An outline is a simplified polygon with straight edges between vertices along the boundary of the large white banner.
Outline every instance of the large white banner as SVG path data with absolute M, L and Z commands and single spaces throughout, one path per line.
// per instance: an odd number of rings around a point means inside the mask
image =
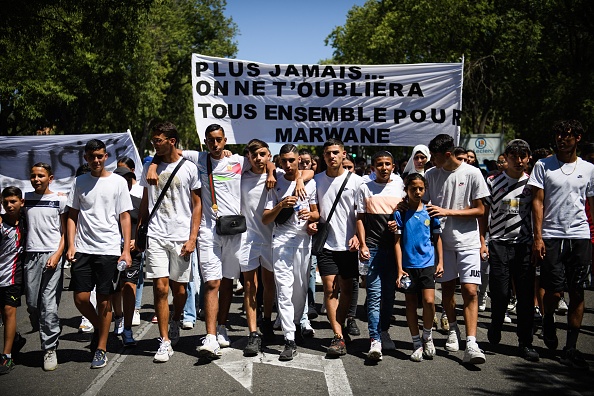
M 437 134 L 445 133 L 459 140 L 462 98 L 463 63 L 450 63 L 395 65 L 364 65 L 266 64 L 257 62 L 204 56 L 192 54 L 192 77 L 195 119 L 199 136 L 203 139 L 206 126 L 215 123 L 224 127 L 229 143 L 246 143 L 254 137 L 268 142 L 319 145 L 331 137 L 341 139 L 345 144 L 414 146 L 421 143 L 426 144 Z
M 85 144 L 92 139 L 98 139 L 104 142 L 107 147 L 108 157 L 106 161 L 106 168 L 111 171 L 115 169 L 117 158 L 124 156 L 130 157 L 136 164 L 135 173 L 139 181 L 142 171 L 142 161 L 134 144 L 131 134 L 126 133 L 76 135 L 53 135 L 31 136 L 0 137 L 0 188 L 2 189 L 8 186 L 17 186 L 24 192 L 33 190 L 29 178 L 31 168 L 35 163 L 42 162 L 48 163 L 54 171 L 54 181 L 50 186 L 52 191 L 68 193 L 78 167 L 86 162 L 83 157 Z

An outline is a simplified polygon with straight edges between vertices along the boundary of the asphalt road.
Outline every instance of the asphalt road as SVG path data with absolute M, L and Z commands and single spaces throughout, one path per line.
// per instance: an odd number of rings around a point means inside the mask
M 229 335 L 232 341 L 231 347 L 223 350 L 223 358 L 213 362 L 199 361 L 196 348 L 205 332 L 204 323 L 199 321 L 193 330 L 182 330 L 181 338 L 169 363 L 154 364 L 152 358 L 158 347 L 158 328 L 149 322 L 153 313 L 151 283 L 146 282 L 141 313 L 142 324 L 133 328 L 139 346 L 124 351 L 118 338 L 110 334 L 108 345 L 108 366 L 99 370 L 90 370 L 91 353 L 87 348 L 91 335 L 78 333 L 80 318 L 69 291 L 63 293 L 60 311 L 63 329 L 58 352 L 59 368 L 53 372 L 42 371 L 43 358 L 38 333 L 32 333 L 24 304 L 18 311 L 18 329 L 28 341 L 16 360 L 18 366 L 7 375 L 0 376 L 0 387 L 2 395 L 134 395 L 138 394 L 211 395 L 312 395 L 424 394 L 429 395 L 497 395 L 524 394 L 594 395 L 594 382 L 591 374 L 594 368 L 594 291 L 586 290 L 586 312 L 578 345 L 593 368 L 588 372 L 578 372 L 559 363 L 560 351 L 554 352 L 547 349 L 538 333 L 533 344 L 542 357 L 538 363 L 530 363 L 516 356 L 517 348 L 514 323 L 505 326 L 501 345 L 492 347 L 487 340 L 486 331 L 490 318 L 489 310 L 479 316 L 478 343 L 488 356 L 486 364 L 478 366 L 462 365 L 463 350 L 451 354 L 444 350 L 446 336 L 434 331 L 437 354 L 434 360 L 415 363 L 409 360 L 411 340 L 404 316 L 403 294 L 398 293 L 394 311 L 395 318 L 390 333 L 396 344 L 397 350 L 386 352 L 380 364 L 370 364 L 364 360 L 369 344 L 366 322 L 358 320 L 362 334 L 348 345 L 348 354 L 340 359 L 325 359 L 325 352 L 332 336 L 328 321 L 322 316 L 312 322 L 317 334 L 298 347 L 298 356 L 290 363 L 277 361 L 282 347 L 282 335 L 278 331 L 276 344 L 267 346 L 259 357 L 243 358 L 242 352 L 247 333 L 245 318 L 240 312 L 242 296 L 235 296 L 231 310 Z M 566 318 L 557 315 L 560 345 L 565 345 Z M 359 312 L 363 314 L 365 292 L 362 288 L 359 297 Z M 322 296 L 319 285 L 316 302 L 319 309 Z M 459 309 L 459 323 L 463 323 Z

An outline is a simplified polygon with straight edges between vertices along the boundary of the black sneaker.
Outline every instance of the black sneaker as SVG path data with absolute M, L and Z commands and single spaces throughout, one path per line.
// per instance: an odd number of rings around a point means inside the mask
M 18 355 L 22 348 L 23 348 L 27 341 L 18 331 L 16 334 L 13 342 L 12 353 L 14 356 Z
M 530 362 L 538 362 L 539 360 L 539 355 L 537 351 L 531 346 L 533 345 L 525 345 L 527 346 L 520 345 L 519 348 L 519 356 Z
M 261 350 L 261 341 L 262 341 L 258 333 L 256 332 L 251 332 L 248 337 L 248 341 L 246 346 L 244 349 L 244 356 L 246 357 L 250 357 L 257 356 L 258 354 Z
M 490 344 L 494 345 L 498 345 L 500 343 L 501 339 L 501 329 L 491 324 L 491 325 L 488 330 L 487 334 L 488 338 Z
M 354 317 L 348 317 L 347 322 L 346 329 L 348 334 L 354 336 L 359 336 L 360 334 L 360 330 L 358 326 Z
M 316 319 L 319 315 L 315 306 L 314 304 L 308 306 L 308 311 L 307 316 L 308 314 L 308 319 L 311 320 Z
M 547 347 L 552 350 L 556 350 L 558 346 L 558 339 L 556 333 L 556 327 L 553 315 L 545 315 L 543 318 L 543 329 L 542 333 L 544 342 Z
M 346 346 L 344 338 L 341 337 L 337 335 L 335 335 L 331 342 L 331 343 L 327 350 L 327 355 L 332 357 L 336 357 L 346 355 Z
M 282 351 L 279 357 L 280 362 L 281 361 L 289 361 L 293 359 L 297 354 L 297 347 L 295 341 L 291 340 L 285 340 L 285 346 L 283 352 Z
M 564 351 L 563 355 L 560 360 L 561 363 L 570 367 L 581 370 L 589 370 L 589 365 L 584 358 L 581 352 L 575 348 L 569 348 L 565 347 L 563 350 Z
M 13 359 L 9 358 L 5 355 L 4 354 L 0 354 L 0 375 L 9 373 L 10 371 L 14 369 L 15 365 Z
M 260 326 L 260 330 L 262 334 L 262 338 L 265 342 L 269 342 L 274 341 L 275 335 L 273 327 L 273 323 L 271 319 L 269 318 L 263 318 Z

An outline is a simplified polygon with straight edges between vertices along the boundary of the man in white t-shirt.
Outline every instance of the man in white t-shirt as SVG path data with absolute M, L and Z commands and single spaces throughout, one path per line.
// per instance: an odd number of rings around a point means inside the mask
M 454 142 L 452 136 L 440 134 L 431 140 L 429 148 L 435 167 L 427 171 L 425 175 L 428 186 L 424 199 L 431 202 L 427 206 L 427 210 L 431 217 L 439 217 L 441 220 L 444 261 L 444 275 L 438 281 L 442 283 L 443 303 L 450 325 L 450 329 L 445 349 L 452 352 L 459 350 L 459 331 L 456 319 L 456 307 L 455 298 L 456 278 L 460 278 L 467 340 L 463 363 L 480 364 L 485 363 L 485 356 L 478 346 L 476 340 L 478 317 L 478 304 L 477 285 L 481 284 L 481 245 L 477 218 L 483 216 L 484 210 L 482 199 L 489 195 L 488 189 L 479 169 L 458 160 L 453 154 Z
M 118 262 L 125 261 L 128 267 L 131 266 L 130 246 L 131 226 L 129 211 L 133 209 L 126 179 L 105 170 L 105 162 L 108 157 L 105 144 L 101 140 L 93 139 L 86 144 L 84 157 L 92 172 L 76 177 L 66 203 L 69 207 L 67 225 L 68 248 L 66 258 L 72 262 L 70 288 L 73 292 L 75 304 L 80 312 L 92 323 L 95 329 L 90 349 L 95 353 L 90 368 L 102 368 L 107 364 L 106 345 L 112 316 L 110 294 L 115 292 L 113 281 Z M 97 312 L 90 301 L 90 294 L 95 286 L 97 295 Z
M 176 149 L 179 139 L 176 126 L 169 122 L 156 124 L 153 130 L 151 140 L 156 153 L 162 160 L 157 166 L 158 182 L 156 186 L 150 185 L 145 178 L 149 165 L 145 166 L 140 184 L 144 189 L 140 212 L 140 224 L 148 222 L 148 242 L 146 250 L 146 277 L 153 280 L 154 302 L 160 336 L 160 346 L 154 357 L 154 362 L 167 362 L 173 353 L 173 347 L 179 340 L 180 322 L 181 316 L 186 300 L 186 285 L 190 277 L 190 257 L 196 246 L 201 215 L 200 181 L 196 167 L 191 161 L 183 161 L 180 166 L 155 213 L 149 221 L 149 216 L 172 173 L 183 159 Z M 172 291 L 174 311 L 168 331 L 169 313 L 168 295 L 170 286 Z
M 261 350 L 261 342 L 260 335 L 257 331 L 257 306 L 258 270 L 261 267 L 261 278 L 263 285 L 263 317 L 261 326 L 262 336 L 265 341 L 272 339 L 274 336 L 271 318 L 275 294 L 275 287 L 273 273 L 272 249 L 271 245 L 273 224 L 262 224 L 262 215 L 267 199 L 266 183 L 267 179 L 266 167 L 270 160 L 270 153 L 268 144 L 258 139 L 252 139 L 246 147 L 248 157 L 251 165 L 251 169 L 243 173 L 241 181 L 241 213 L 246 216 L 247 230 L 241 248 L 240 268 L 243 274 L 244 298 L 244 304 L 249 332 L 247 345 L 244 350 L 244 356 L 256 356 Z
M 278 179 L 275 187 L 269 190 L 262 221 L 265 224 L 275 223 L 272 236 L 273 261 L 274 265 L 274 277 L 277 288 L 277 304 L 285 340 L 285 347 L 278 360 L 285 361 L 291 360 L 297 354 L 295 340 L 296 323 L 299 323 L 305 307 L 309 280 L 309 261 L 311 242 L 311 238 L 307 231 L 307 225 L 318 220 L 319 216 L 316 202 L 316 181 L 310 181 L 305 185 L 306 193 L 305 199 L 298 197 L 295 191 L 298 172 L 299 157 L 297 147 L 292 144 L 284 144 L 279 151 L 280 161 L 285 175 Z M 280 219 L 281 210 L 288 211 L 291 216 Z
M 584 284 L 587 278 L 592 256 L 591 252 L 590 231 L 585 210 L 585 201 L 589 201 L 590 211 L 594 215 L 594 166 L 576 155 L 577 145 L 584 133 L 582 125 L 576 120 L 558 122 L 553 128 L 557 149 L 555 155 L 539 160 L 534 167 L 528 183 L 533 188 L 533 261 L 540 265 L 541 286 L 546 290 L 544 295 L 543 340 L 548 348 L 555 350 L 558 345 L 554 315 L 554 311 L 561 297 L 566 283 L 569 294 L 569 300 L 567 340 L 561 362 L 573 368 L 586 370 L 590 367 L 577 347 L 577 341 L 584 313 Z
M 327 314 L 334 336 L 327 351 L 328 356 L 341 356 L 346 354 L 346 347 L 343 330 L 350 306 L 353 286 L 353 278 L 358 277 L 358 253 L 359 241 L 356 235 L 356 195 L 362 183 L 361 177 L 344 169 L 341 163 L 347 154 L 341 141 L 337 139 L 329 139 L 324 143 L 323 154 L 327 167 L 326 172 L 320 173 L 315 176 L 318 204 L 321 222 L 326 222 L 336 197 L 345 179 L 350 175 L 329 223 L 329 233 L 322 253 L 317 256 L 319 273 L 322 277 Z M 310 223 L 309 228 L 310 235 L 317 233 L 317 223 Z

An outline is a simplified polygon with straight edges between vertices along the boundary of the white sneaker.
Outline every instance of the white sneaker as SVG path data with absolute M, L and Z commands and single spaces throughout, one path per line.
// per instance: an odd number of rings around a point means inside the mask
M 410 360 L 415 362 L 419 362 L 423 361 L 423 348 L 422 346 L 413 351 L 413 352 L 410 356 Z
M 506 312 L 504 318 L 503 322 L 506 323 L 512 323 L 512 321 L 511 317 L 510 317 L 508 312 Z
M 124 318 L 123 316 L 121 317 L 115 317 L 114 323 L 114 327 L 113 334 L 117 336 L 119 336 L 123 333 L 124 327 Z
M 54 349 L 49 349 L 45 351 L 44 358 L 44 362 L 43 367 L 44 371 L 52 371 L 56 369 L 58 365 L 56 350 Z
M 471 343 L 467 343 L 463 359 L 463 363 L 475 364 L 481 364 L 485 363 L 486 359 L 485 360 L 485 355 L 476 342 Z
M 230 346 L 230 340 L 227 334 L 227 330 L 225 326 L 223 325 L 218 325 L 217 328 L 217 341 L 221 348 L 225 348 Z
M 180 322 L 177 320 L 171 320 L 169 324 L 169 328 L 168 335 L 171 342 L 171 345 L 174 346 L 178 343 L 180 336 Z
M 322 279 L 319 273 L 319 272 L 316 271 L 316 276 L 315 281 L 316 285 L 322 285 Z
M 448 334 L 448 337 L 446 341 L 445 348 L 446 350 L 451 352 L 455 352 L 459 350 L 459 339 L 460 337 L 459 330 L 455 331 L 454 330 L 450 330 Z
M 277 314 L 275 321 L 273 325 L 273 330 L 281 330 L 282 327 L 280 314 Z
M 79 333 L 89 333 L 94 331 L 94 328 L 90 321 L 86 318 L 87 317 L 82 316 L 81 322 L 79 326 Z
M 394 350 L 397 348 L 396 347 L 388 332 L 389 331 L 382 331 L 381 334 L 381 344 L 384 350 Z
M 202 345 L 198 348 L 199 356 L 204 357 L 211 359 L 218 359 L 222 354 L 219 344 L 217 340 L 217 336 L 208 334 L 202 339 Z
M 381 361 L 382 359 L 382 344 L 380 341 L 372 339 L 370 349 L 368 353 L 367 358 L 372 361 Z
M 190 330 L 194 328 L 194 323 L 190 321 L 184 321 L 181 326 L 183 330 Z
M 158 363 L 167 362 L 174 352 L 172 347 L 171 345 L 171 341 L 165 341 L 161 338 L 159 338 L 160 344 L 159 348 L 157 352 L 154 357 L 154 362 L 160 362 Z
M 479 312 L 485 312 L 486 308 L 486 296 L 479 296 L 478 309 Z
M 423 345 L 423 358 L 430 360 L 436 355 L 436 351 L 433 340 L 432 338 L 427 339 L 429 340 L 422 339 Z
M 560 315 L 566 315 L 568 311 L 568 307 L 563 297 L 562 296 L 558 303 L 557 310 L 556 308 L 556 313 Z
M 135 309 L 133 316 L 132 322 L 132 326 L 136 326 L 140 325 L 140 313 L 138 309 Z

